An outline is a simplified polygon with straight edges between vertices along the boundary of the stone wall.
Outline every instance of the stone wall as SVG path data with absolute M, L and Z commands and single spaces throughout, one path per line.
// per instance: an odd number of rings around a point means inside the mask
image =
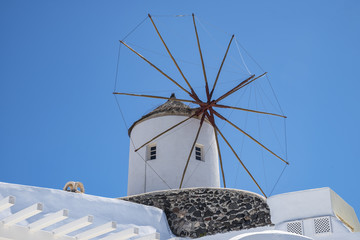
M 270 215 L 270 211 L 265 199 L 261 196 L 254 193 L 239 190 L 229 189 L 207 188 L 192 188 L 188 189 L 161 191 L 148 193 L 121 198 L 120 199 L 150 206 L 158 207 L 164 211 L 167 217 L 170 228 L 176 236 L 193 238 L 208 235 L 263 226 L 271 224 Z

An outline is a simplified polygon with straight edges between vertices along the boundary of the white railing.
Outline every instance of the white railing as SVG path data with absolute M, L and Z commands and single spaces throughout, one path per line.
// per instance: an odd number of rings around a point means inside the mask
M 96 238 L 103 240 L 124 240 L 128 239 L 145 240 L 156 240 L 160 239 L 160 234 L 156 232 L 151 234 L 135 237 L 139 235 L 139 228 L 135 227 L 116 232 L 117 228 L 117 223 L 113 221 L 104 224 L 79 233 L 74 236 L 69 236 L 68 234 L 92 224 L 94 217 L 90 215 L 78 219 L 49 231 L 42 230 L 69 217 L 69 210 L 64 209 L 54 213 L 48 214 L 42 218 L 25 226 L 16 224 L 31 217 L 41 213 L 43 209 L 43 203 L 36 203 L 28 207 L 15 213 L 12 213 L 3 219 L 0 219 L 0 239 L 19 240 L 88 240 Z M 0 201 L 0 212 L 1 212 L 11 207 L 15 204 L 15 197 L 9 196 Z M 114 232 L 102 238 L 97 238 L 110 232 Z

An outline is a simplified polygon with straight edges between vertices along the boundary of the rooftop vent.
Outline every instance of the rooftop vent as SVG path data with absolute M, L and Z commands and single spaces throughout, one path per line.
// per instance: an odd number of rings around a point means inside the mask
M 331 223 L 330 217 L 323 217 L 319 218 L 315 218 L 314 220 L 314 224 L 315 234 L 327 233 L 331 233 L 332 232 Z
M 287 223 L 287 232 L 294 233 L 300 235 L 304 235 L 303 230 L 303 225 L 302 221 L 293 221 L 295 222 L 291 222 Z

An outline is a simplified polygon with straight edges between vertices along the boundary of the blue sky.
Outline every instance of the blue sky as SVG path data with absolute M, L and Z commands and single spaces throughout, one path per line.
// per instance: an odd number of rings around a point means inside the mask
M 112 93 L 116 75 L 119 41 L 150 13 L 173 44 L 176 53 L 184 60 L 199 61 L 197 53 L 186 57 L 193 49 L 185 44 L 186 31 L 194 31 L 186 25 L 191 18 L 185 19 L 180 28 L 174 28 L 172 24 L 178 18 L 158 16 L 194 13 L 206 27 L 198 29 L 207 57 L 219 63 L 229 38 L 228 34 L 235 34 L 238 40 L 268 74 L 284 112 L 287 116 L 287 131 L 288 159 L 290 163 L 272 194 L 322 187 L 330 187 L 342 197 L 360 213 L 359 190 L 359 167 L 360 103 L 358 72 L 360 49 L 359 45 L 360 3 L 356 1 L 159 1 L 12 1 L 1 0 L 0 5 L 0 28 L 2 35 L 0 39 L 0 162 L 0 181 L 60 189 L 68 180 L 83 181 L 87 193 L 108 197 L 117 197 L 126 195 L 129 140 L 126 128 Z M 118 88 L 129 91 L 155 90 L 168 94 L 174 89 L 164 83 L 163 77 L 122 48 Z M 259 154 L 255 148 L 245 146 L 244 160 L 254 157 L 254 161 L 246 160 L 262 184 L 270 191 L 283 166 L 274 160 L 261 166 L 262 159 L 255 160 Z M 162 102 L 130 98 L 118 98 L 128 125 Z M 228 186 L 258 192 L 257 188 L 238 167 L 232 155 L 224 150 Z M 149 22 L 127 39 L 150 50 L 164 51 Z M 215 50 L 210 47 L 211 37 L 206 36 L 205 28 L 220 39 L 220 47 Z M 233 131 L 225 126 L 224 130 L 236 145 L 242 140 Z M 195 66 L 189 66 L 189 76 L 198 81 Z M 260 71 L 250 59 L 245 59 L 258 75 Z M 235 80 L 224 72 L 222 81 Z M 158 59 L 168 71 L 166 60 Z M 211 60 L 206 60 L 211 74 Z M 236 48 L 232 44 L 232 50 L 236 57 Z M 231 83 L 218 89 L 226 89 Z M 277 126 L 282 131 L 282 123 Z

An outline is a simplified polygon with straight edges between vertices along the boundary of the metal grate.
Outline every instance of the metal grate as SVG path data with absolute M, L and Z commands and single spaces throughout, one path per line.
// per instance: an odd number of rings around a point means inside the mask
M 294 233 L 299 235 L 303 235 L 303 226 L 302 221 L 298 221 L 294 222 L 291 222 L 287 223 L 287 232 L 289 232 Z
M 327 233 L 331 233 L 332 232 L 330 218 L 328 217 L 322 217 L 320 218 L 315 218 L 314 221 L 315 234 Z

